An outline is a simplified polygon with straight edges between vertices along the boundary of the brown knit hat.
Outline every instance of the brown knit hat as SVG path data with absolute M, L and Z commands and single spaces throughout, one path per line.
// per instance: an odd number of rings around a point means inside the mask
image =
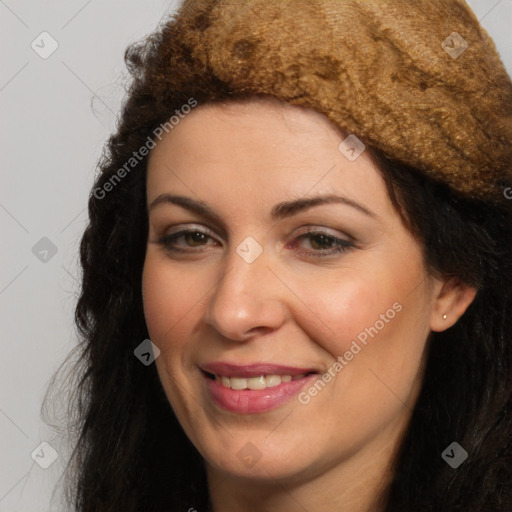
M 312 108 L 324 114 L 346 133 L 352 133 L 383 152 L 387 157 L 412 166 L 469 198 L 499 201 L 503 199 L 503 189 L 512 183 L 512 84 L 497 53 L 493 42 L 463 0 L 186 0 L 177 15 L 174 51 L 181 51 L 184 62 L 192 58 L 237 94 L 271 95 L 289 103 Z M 174 53 L 172 60 L 179 63 L 179 57 Z

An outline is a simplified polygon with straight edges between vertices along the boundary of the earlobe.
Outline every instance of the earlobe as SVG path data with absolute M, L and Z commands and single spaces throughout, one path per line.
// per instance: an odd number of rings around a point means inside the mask
M 432 331 L 439 332 L 443 331 L 454 325 L 464 313 L 475 298 L 477 292 L 476 288 L 472 287 L 456 278 L 450 278 L 442 283 L 442 285 L 434 298 L 433 306 L 431 311 L 430 328 Z

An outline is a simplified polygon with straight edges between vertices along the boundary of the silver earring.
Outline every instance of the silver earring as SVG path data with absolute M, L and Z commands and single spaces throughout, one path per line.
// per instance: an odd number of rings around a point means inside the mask
M 443 316 L 443 320 L 446 320 L 447 319 L 447 315 L 445 313 Z

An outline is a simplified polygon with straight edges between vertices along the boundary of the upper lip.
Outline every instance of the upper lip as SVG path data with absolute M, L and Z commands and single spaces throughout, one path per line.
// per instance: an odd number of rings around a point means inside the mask
M 295 376 L 310 373 L 317 373 L 316 369 L 301 367 L 293 367 L 285 365 L 267 363 L 237 364 L 225 362 L 213 362 L 199 366 L 204 371 L 219 376 L 247 378 L 256 377 L 263 375 L 288 375 Z

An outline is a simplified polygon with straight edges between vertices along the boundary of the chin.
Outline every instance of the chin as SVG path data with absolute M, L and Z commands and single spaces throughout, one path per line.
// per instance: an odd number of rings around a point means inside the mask
M 265 454 L 261 454 L 261 458 L 254 457 L 252 461 L 246 455 L 239 458 L 236 453 L 229 455 L 224 454 L 217 458 L 209 456 L 205 463 L 216 470 L 236 478 L 252 480 L 261 484 L 275 482 L 275 480 L 289 483 L 298 482 L 306 477 L 312 466 L 312 460 L 305 460 L 300 457 L 291 457 L 283 458 L 280 452 L 276 453 L 265 452 Z

